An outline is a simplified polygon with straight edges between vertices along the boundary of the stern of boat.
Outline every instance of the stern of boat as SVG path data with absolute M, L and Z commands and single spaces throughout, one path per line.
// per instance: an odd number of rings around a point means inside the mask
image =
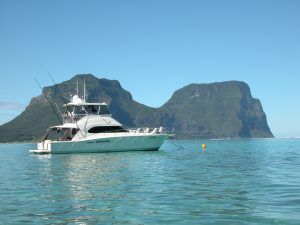
M 46 141 L 39 142 L 37 145 L 37 149 L 35 150 L 29 150 L 29 152 L 39 154 L 47 154 L 51 153 L 51 140 L 44 140 Z

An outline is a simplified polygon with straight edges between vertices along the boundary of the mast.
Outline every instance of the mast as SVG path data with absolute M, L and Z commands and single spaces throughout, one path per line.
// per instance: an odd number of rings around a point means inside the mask
M 79 96 L 79 91 L 78 86 L 79 84 L 79 80 L 77 80 L 77 96 Z
M 85 84 L 85 76 L 84 78 L 84 91 L 83 89 L 84 93 L 82 94 L 84 94 L 83 98 L 85 103 L 86 98 L 85 89 L 86 89 Z
M 50 106 L 51 106 L 52 109 L 60 123 L 63 122 L 59 116 L 54 108 L 54 107 L 51 103 L 49 98 L 47 97 L 46 93 L 44 93 L 43 89 L 40 84 L 36 77 L 35 76 L 35 80 L 38 85 L 42 91 L 42 93 Z M 59 112 L 59 109 L 58 110 Z M 60 115 L 61 117 L 61 114 Z

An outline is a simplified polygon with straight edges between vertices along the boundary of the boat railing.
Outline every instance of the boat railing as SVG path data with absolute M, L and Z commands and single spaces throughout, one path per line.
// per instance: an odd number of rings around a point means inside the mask
M 133 128 L 129 129 L 128 128 L 129 132 L 134 133 L 149 133 L 156 134 L 167 133 L 171 133 L 167 131 L 166 128 L 160 127 L 159 128 L 155 127 L 152 128 L 148 127 L 142 127 L 140 128 Z

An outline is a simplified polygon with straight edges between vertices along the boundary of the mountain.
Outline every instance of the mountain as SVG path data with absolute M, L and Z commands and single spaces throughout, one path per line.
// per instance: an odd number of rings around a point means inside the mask
M 83 84 L 83 80 L 85 80 L 86 86 L 86 99 L 90 102 L 104 102 L 108 103 L 112 115 L 119 121 L 128 127 L 138 127 L 145 126 L 154 127 L 163 126 L 174 130 L 178 137 L 213 138 L 228 138 L 273 137 L 267 122 L 265 113 L 259 100 L 252 97 L 249 87 L 245 82 L 235 81 L 220 82 L 208 84 L 191 84 L 176 91 L 169 100 L 162 106 L 158 108 L 153 108 L 134 101 L 130 92 L 123 89 L 117 80 L 99 79 L 91 74 L 83 74 L 75 76 L 70 80 L 57 84 L 58 89 L 54 86 L 44 87 L 43 91 L 49 100 L 59 106 L 69 100 L 61 98 L 58 88 L 64 97 L 75 93 L 77 81 L 79 81 L 79 95 L 82 96 Z M 41 137 L 49 126 L 59 124 L 60 122 L 43 95 L 32 98 L 30 103 L 22 113 L 14 119 L 0 127 L 0 142 L 26 141 L 35 140 Z
M 215 138 L 238 137 L 244 138 L 255 137 L 273 137 L 267 122 L 265 113 L 259 100 L 252 97 L 249 86 L 246 83 L 237 81 L 230 81 L 226 82 L 220 82 L 209 84 L 191 84 L 175 92 L 169 101 L 160 108 L 172 115 L 175 118 L 173 127 L 183 136 L 191 136 L 209 138 Z

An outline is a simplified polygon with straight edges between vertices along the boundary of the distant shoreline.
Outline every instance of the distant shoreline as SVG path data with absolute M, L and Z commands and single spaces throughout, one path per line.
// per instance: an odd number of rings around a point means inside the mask
M 225 138 L 207 139 L 203 138 L 183 139 L 176 139 L 166 140 L 169 141 L 187 141 L 198 140 L 215 141 L 228 141 L 245 140 L 272 140 L 289 139 L 300 139 L 300 137 L 275 137 L 273 138 Z M 36 144 L 39 142 L 0 142 L 0 145 L 13 144 Z

